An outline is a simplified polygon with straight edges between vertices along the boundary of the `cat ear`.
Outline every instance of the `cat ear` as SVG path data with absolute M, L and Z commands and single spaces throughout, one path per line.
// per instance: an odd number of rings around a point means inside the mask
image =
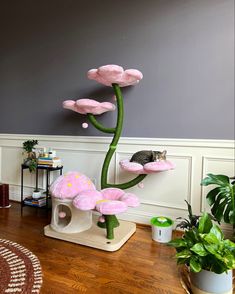
M 162 153 L 163 156 L 166 156 L 167 152 L 167 150 L 164 150 Z

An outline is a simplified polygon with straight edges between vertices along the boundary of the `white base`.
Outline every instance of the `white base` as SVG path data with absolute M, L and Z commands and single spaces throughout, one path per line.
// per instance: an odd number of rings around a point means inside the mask
M 78 233 L 60 233 L 53 230 L 49 224 L 44 229 L 44 234 L 47 236 L 58 239 L 78 244 L 95 248 L 107 251 L 115 251 L 121 248 L 128 239 L 135 233 L 136 229 L 136 224 L 128 221 L 119 220 L 120 226 L 114 229 L 114 239 L 110 240 L 106 238 L 106 229 L 101 228 L 97 226 L 97 218 L 94 217 L 93 222 L 91 228 L 85 231 Z
M 207 292 L 202 290 L 198 288 L 193 285 L 191 285 L 191 287 L 192 293 L 197 294 L 211 294 L 211 292 Z M 227 292 L 223 292 L 222 294 L 233 294 L 233 289 L 231 289 L 231 290 Z M 217 292 L 220 293 L 222 292 Z

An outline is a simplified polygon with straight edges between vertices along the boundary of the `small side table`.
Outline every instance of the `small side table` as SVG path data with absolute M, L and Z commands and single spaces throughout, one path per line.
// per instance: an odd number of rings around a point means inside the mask
M 36 169 L 36 173 L 35 182 L 36 180 L 35 188 L 37 191 L 38 187 L 38 180 L 39 170 L 46 170 L 46 205 L 41 207 L 37 206 L 28 205 L 24 203 L 24 195 L 23 191 L 24 183 L 24 170 L 30 169 L 29 168 L 27 165 L 23 164 L 21 166 L 21 216 L 23 213 L 23 207 L 26 206 L 34 207 L 39 208 L 46 209 L 48 213 L 49 205 L 49 197 L 50 199 L 49 192 L 50 174 L 52 172 L 57 171 L 61 172 L 60 173 L 61 176 L 63 171 L 63 166 L 56 167 L 42 166 L 37 166 Z

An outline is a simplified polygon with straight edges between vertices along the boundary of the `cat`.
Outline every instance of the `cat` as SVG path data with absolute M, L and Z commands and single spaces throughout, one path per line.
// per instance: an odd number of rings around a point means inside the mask
M 145 165 L 146 163 L 163 160 L 166 160 L 166 155 L 167 151 L 165 150 L 161 152 L 161 151 L 143 150 L 141 151 L 139 151 L 133 154 L 130 160 L 130 162 L 136 162 L 142 165 Z

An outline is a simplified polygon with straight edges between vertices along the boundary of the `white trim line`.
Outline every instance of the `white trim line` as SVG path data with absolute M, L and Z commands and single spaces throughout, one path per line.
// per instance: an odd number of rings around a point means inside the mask
M 163 138 L 157 138 L 121 137 L 119 142 L 122 144 L 140 145 L 144 145 L 148 146 L 154 144 L 152 145 L 156 145 L 162 146 L 167 145 L 167 147 L 173 146 L 190 147 L 196 147 L 203 148 L 201 147 L 219 148 L 223 147 L 224 148 L 235 148 L 235 140 L 225 140 L 203 139 L 185 139 Z M 55 141 L 81 143 L 93 143 L 91 142 L 100 143 L 110 143 L 113 137 L 93 136 L 77 136 L 47 135 L 25 134 L 5 134 L 1 133 L 0 136 L 0 140 L 27 140 L 33 138 L 43 141 L 51 141 L 49 142 Z

